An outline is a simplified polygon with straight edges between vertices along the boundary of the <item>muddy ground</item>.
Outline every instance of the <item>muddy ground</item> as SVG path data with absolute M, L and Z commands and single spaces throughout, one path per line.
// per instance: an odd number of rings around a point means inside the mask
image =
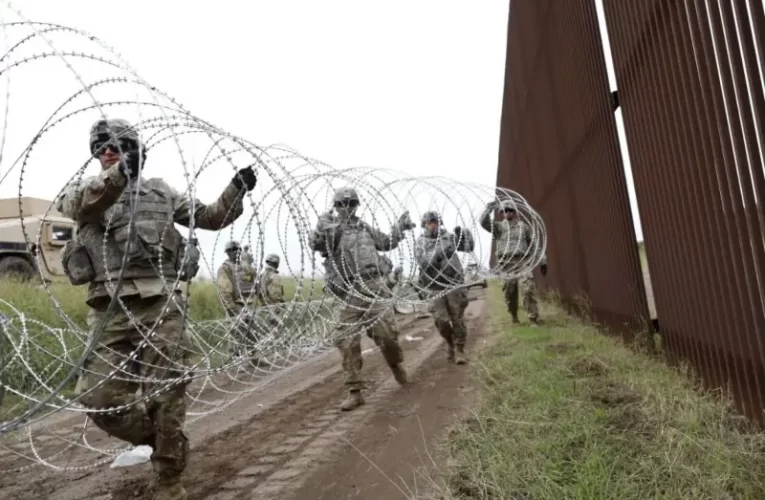
M 365 393 L 366 405 L 346 414 L 337 408 L 345 393 L 338 353 L 331 352 L 282 375 L 226 408 L 189 424 L 192 452 L 184 480 L 191 500 L 233 500 L 246 499 L 341 500 L 345 499 L 386 500 L 424 498 L 431 487 L 427 473 L 440 465 L 435 449 L 451 425 L 469 408 L 474 394 L 469 367 L 447 364 L 441 340 L 428 318 L 398 317 L 411 385 L 399 387 L 371 342 L 365 339 L 364 371 L 369 387 Z M 9 474 L 7 470 L 31 463 L 13 453 L 30 454 L 29 442 L 0 450 L 0 498 L 7 500 L 138 500 L 151 498 L 151 466 L 147 464 L 127 468 L 109 469 L 110 457 L 81 448 L 65 450 L 61 436 L 81 441 L 83 418 L 59 418 L 44 431 L 36 431 L 34 443 L 41 456 L 50 457 L 52 446 L 61 453 L 50 460 L 58 466 L 84 467 L 80 470 L 60 472 L 38 464 Z M 485 311 L 481 290 L 474 290 L 466 316 L 470 335 L 468 349 L 473 352 L 486 344 L 487 338 L 482 327 Z M 119 448 L 123 445 L 90 426 L 86 439 L 96 448 Z M 91 465 L 98 460 L 105 462 L 97 468 Z M 406 341 L 406 335 L 422 339 Z

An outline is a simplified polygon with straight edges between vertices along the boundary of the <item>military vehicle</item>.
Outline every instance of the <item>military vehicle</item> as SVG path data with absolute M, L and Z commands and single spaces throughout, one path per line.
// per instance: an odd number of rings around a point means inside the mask
M 22 197 L 14 198 L 0 199 L 0 279 L 10 277 L 25 280 L 40 276 L 47 281 L 56 282 L 68 282 L 62 266 L 60 257 L 65 243 L 73 237 L 75 222 L 65 217 L 51 206 L 54 202 L 38 198 Z M 22 217 L 25 230 L 30 242 L 26 242 L 22 226 Z

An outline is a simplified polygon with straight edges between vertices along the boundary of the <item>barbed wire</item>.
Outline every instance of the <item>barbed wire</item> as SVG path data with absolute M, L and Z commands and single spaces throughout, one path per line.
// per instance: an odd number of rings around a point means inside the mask
M 2 473 L 43 465 L 57 470 L 82 470 L 103 465 L 127 447 L 89 424 L 94 417 L 123 414 L 184 383 L 189 422 L 211 415 L 329 351 L 350 330 L 369 329 L 387 311 L 412 313 L 459 287 L 469 287 L 488 278 L 516 279 L 530 273 L 544 257 L 546 238 L 543 221 L 521 195 L 510 190 L 375 168 L 337 168 L 281 145 L 261 146 L 198 117 L 137 74 L 116 51 L 98 38 L 72 27 L 26 21 L 18 11 L 9 10 L 22 20 L 1 24 L 5 50 L 0 58 L 0 73 L 7 81 L 4 132 L 15 126 L 10 114 L 10 84 L 26 77 L 10 75 L 44 64 L 49 79 L 54 61 L 65 68 L 57 83 L 61 94 L 52 114 L 40 117 L 42 125 L 31 127 L 20 153 L 9 163 L 5 135 L 0 146 L 0 188 L 18 174 L 18 214 L 1 214 L 4 226 L 17 226 L 33 259 L 40 286 L 18 285 L 18 289 L 46 296 L 41 310 L 11 296 L 0 297 L 0 445 L 12 454 L 0 459 Z M 86 291 L 70 284 L 51 262 L 61 251 L 50 247 L 50 221 L 67 222 L 53 201 L 43 213 L 29 213 L 23 192 L 38 189 L 42 179 L 56 186 L 48 191 L 59 201 L 102 169 L 91 153 L 80 157 L 86 131 L 95 120 L 129 116 L 146 149 L 143 176 L 134 181 L 135 192 L 154 189 L 153 177 L 162 178 L 173 188 L 177 201 L 171 220 L 183 222 L 183 233 L 171 224 L 151 244 L 159 248 L 173 245 L 174 231 L 184 239 L 179 246 L 180 262 L 155 261 L 156 279 L 162 286 L 157 318 L 142 317 L 121 292 L 136 282 L 126 271 L 137 220 L 147 202 L 138 194 L 125 197 L 123 219 L 108 210 L 98 221 L 104 227 L 99 257 L 106 262 L 114 243 L 110 236 L 126 227 L 123 262 L 116 275 L 107 268 L 108 303 L 95 312 L 85 305 Z M 310 248 L 319 218 L 331 216 L 335 191 L 352 186 L 361 200 L 355 215 L 382 236 L 376 252 L 389 258 L 393 268 L 380 268 L 379 275 L 386 278 L 399 266 L 402 271 L 390 294 L 379 293 L 358 279 L 359 287 L 337 277 L 352 265 L 345 252 L 324 256 Z M 442 268 L 442 274 L 460 278 L 439 290 L 423 289 L 416 250 L 422 214 L 436 210 L 446 230 L 472 236 L 476 246 L 460 256 L 460 269 Z M 280 281 L 289 289 L 283 302 L 269 302 L 255 289 L 241 296 L 237 312 L 230 312 L 225 294 L 217 284 L 225 264 L 237 273 L 246 267 L 242 260 L 221 263 L 215 257 L 230 240 L 249 247 L 255 282 L 262 278 L 268 254 L 280 255 Z M 510 265 L 490 269 L 493 226 L 481 223 L 501 203 L 510 204 L 532 233 L 530 246 L 500 250 L 515 257 Z M 215 199 L 240 169 L 252 165 L 259 178 L 254 189 L 240 196 L 243 213 L 231 224 L 214 232 L 199 227 L 210 201 Z M 336 312 L 356 296 L 383 312 L 376 320 L 356 325 L 340 321 Z M 199 242 L 201 278 L 183 282 L 174 272 L 190 258 L 195 240 Z M 106 408 L 87 403 L 108 384 L 130 394 Z M 128 349 L 118 346 L 109 325 L 118 316 L 123 328 L 136 331 Z M 237 215 L 234 205 L 222 203 L 227 220 Z M 93 387 L 79 385 L 84 378 L 99 379 Z M 179 316 L 177 332 L 164 324 Z M 473 263 L 477 270 L 466 275 L 464 266 Z M 70 132 L 79 141 L 57 138 Z M 49 306 L 55 316 L 41 314 Z M 75 84 L 67 91 L 66 77 Z

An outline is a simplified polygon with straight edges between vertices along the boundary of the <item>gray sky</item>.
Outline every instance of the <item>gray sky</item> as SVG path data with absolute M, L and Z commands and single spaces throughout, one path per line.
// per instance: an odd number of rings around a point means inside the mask
M 456 1 L 426 0 L 377 3 L 346 0 L 280 0 L 244 2 L 229 0 L 200 4 L 170 0 L 155 1 L 135 0 L 126 8 L 95 0 L 26 0 L 16 5 L 28 19 L 70 25 L 94 34 L 119 51 L 144 79 L 171 95 L 199 117 L 260 145 L 286 144 L 304 154 L 341 168 L 362 166 L 393 169 L 420 176 L 435 175 L 490 186 L 495 182 L 505 59 L 508 0 Z M 81 86 L 57 57 L 25 64 L 11 73 L 9 121 L 1 176 L 55 109 Z M 51 199 L 87 159 L 87 128 L 99 116 L 95 112 L 67 121 L 47 135 L 36 150 L 23 178 L 23 194 Z M 149 176 L 162 175 L 183 190 L 183 171 L 172 151 L 148 158 Z M 197 195 L 202 201 L 212 201 L 231 177 L 231 168 L 212 169 L 200 179 Z M 122 73 L 78 61 L 77 68 L 87 82 Z M 73 37 L 57 35 L 50 38 L 60 50 L 99 52 Z M 19 188 L 16 172 L 0 186 L 0 196 L 16 196 Z M 222 257 L 222 239 L 214 249 L 216 267 Z M 40 42 L 26 54 L 52 50 Z M 207 235 L 202 242 L 209 251 L 216 238 Z M 130 99 L 130 91 L 122 91 L 121 98 Z M 267 179 L 258 189 L 269 189 Z

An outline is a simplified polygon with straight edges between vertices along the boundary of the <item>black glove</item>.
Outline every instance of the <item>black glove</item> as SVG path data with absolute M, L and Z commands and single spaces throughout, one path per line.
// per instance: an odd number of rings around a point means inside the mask
M 546 264 L 541 264 L 540 267 L 540 271 L 542 275 L 542 276 L 546 276 L 548 271 L 548 265 Z
M 462 236 L 462 229 L 460 226 L 456 226 L 454 229 L 454 234 L 457 241 L 458 242 L 461 240 Z
M 141 158 L 141 154 L 137 151 L 125 153 L 120 159 L 119 164 L 120 170 L 126 178 L 135 179 L 139 177 L 139 170 L 142 170 L 143 165 L 141 163 L 141 159 L 145 164 L 146 156 L 144 152 L 142 160 Z
M 257 182 L 257 177 L 251 165 L 247 167 L 239 170 L 232 180 L 232 184 L 238 189 L 242 189 L 242 187 L 246 187 L 247 191 L 251 191 L 255 187 Z

